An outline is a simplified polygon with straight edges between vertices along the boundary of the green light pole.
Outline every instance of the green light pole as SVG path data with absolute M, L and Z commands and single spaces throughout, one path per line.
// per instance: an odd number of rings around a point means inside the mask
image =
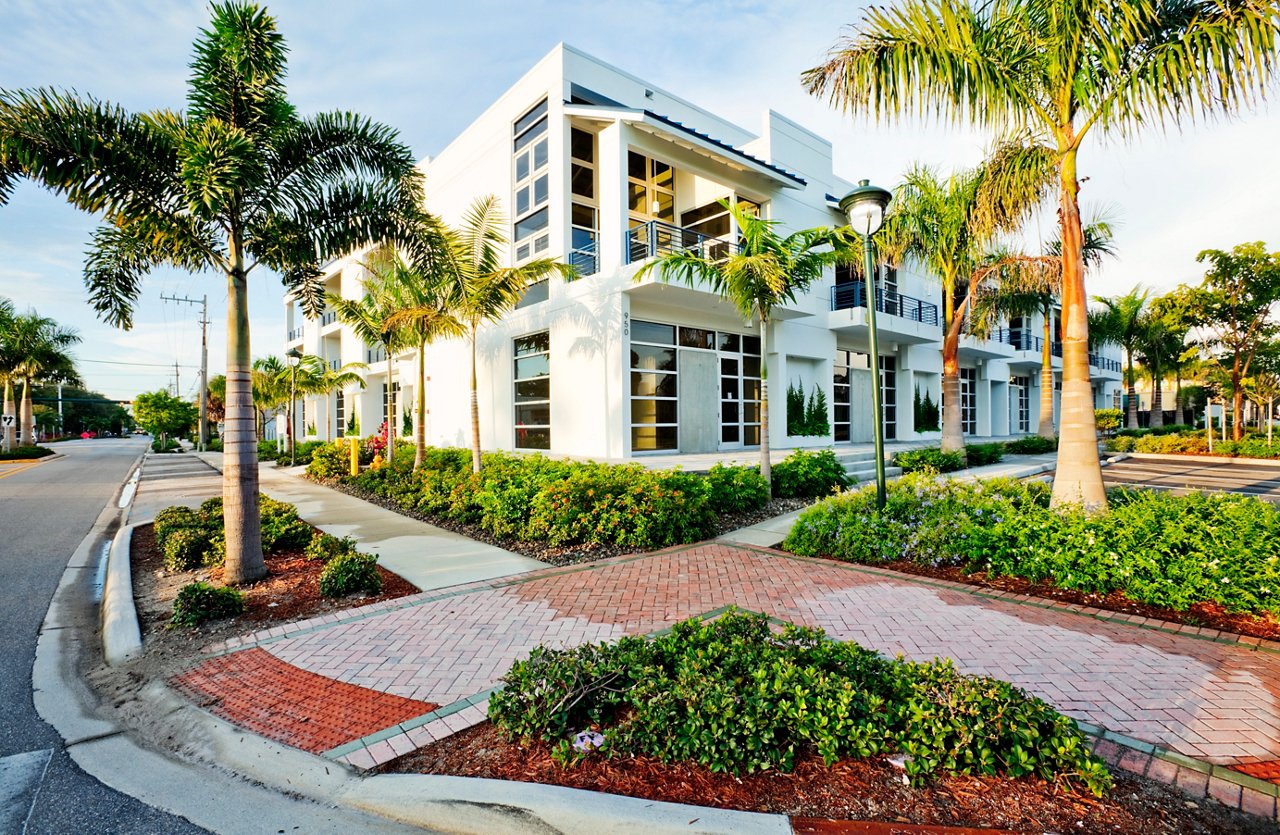
M 875 276 L 874 235 L 881 227 L 886 209 L 892 197 L 889 191 L 872 185 L 865 179 L 839 201 L 840 209 L 848 217 L 850 227 L 863 240 L 864 270 L 868 316 L 868 334 L 872 383 L 873 436 L 874 440 L 877 493 L 877 509 L 883 509 L 886 502 L 886 487 L 881 380 L 879 364 Z
M 290 368 L 290 409 L 288 425 L 288 436 L 290 459 L 290 466 L 296 466 L 295 426 L 296 418 L 296 373 L 297 367 L 303 355 L 296 347 L 286 352 L 287 361 Z

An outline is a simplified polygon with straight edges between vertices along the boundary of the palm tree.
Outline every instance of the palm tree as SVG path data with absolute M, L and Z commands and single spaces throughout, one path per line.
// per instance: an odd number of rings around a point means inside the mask
M 473 473 L 481 470 L 480 430 L 477 377 L 477 339 L 479 328 L 485 323 L 496 320 L 515 307 L 528 287 L 556 275 L 571 278 L 577 274 L 572 267 L 549 259 L 536 259 L 514 267 L 504 267 L 502 253 L 508 242 L 502 230 L 507 226 L 496 197 L 492 195 L 478 199 L 469 209 L 460 228 L 454 231 L 454 315 L 461 324 L 470 344 L 470 399 Z
M 326 406 L 326 438 L 333 440 L 331 397 L 334 392 L 355 386 L 364 389 L 367 384 L 362 373 L 368 368 L 367 364 L 360 362 L 347 363 L 335 368 L 322 357 L 307 355 L 300 360 L 299 375 L 305 374 L 305 388 L 298 389 L 310 394 L 324 395 Z
M 84 274 L 92 307 L 109 323 L 128 329 L 144 277 L 159 265 L 222 275 L 228 292 L 226 429 L 223 485 L 226 544 L 225 580 L 236 585 L 266 575 L 261 543 L 248 314 L 248 277 L 259 265 L 278 273 L 311 313 L 318 313 L 323 291 L 318 264 L 352 250 L 399 235 L 401 217 L 421 202 L 421 179 L 411 151 L 391 129 L 349 112 L 300 117 L 285 95 L 286 47 L 273 19 L 257 6 L 235 0 L 212 4 L 212 23 L 195 41 L 185 112 L 159 111 L 139 115 L 93 98 L 56 90 L 0 91 L 0 202 L 4 201 L 16 176 L 29 177 L 64 197 L 77 208 L 105 216 L 88 253 Z
M 1128 392 L 1127 409 L 1127 428 L 1138 429 L 1138 404 L 1135 385 L 1134 360 L 1142 341 L 1147 322 L 1146 313 L 1149 292 L 1136 285 L 1128 294 L 1114 298 L 1094 297 L 1094 301 L 1102 305 L 1100 315 L 1093 318 L 1089 324 L 1100 331 L 1094 337 L 1094 344 L 1113 344 L 1122 347 L 1126 355 Z
M 869 6 L 851 35 L 839 42 L 825 63 L 804 73 L 806 87 L 843 109 L 886 118 L 909 114 L 932 115 L 953 123 L 974 123 L 1001 133 L 1028 129 L 1051 153 L 1058 169 L 1060 238 L 1064 242 L 1062 287 L 1063 373 L 1061 436 L 1052 502 L 1105 510 L 1106 500 L 1098 454 L 1088 362 L 1087 293 L 1085 289 L 1077 153 L 1091 131 L 1126 139 L 1146 124 L 1164 125 L 1241 107 L 1261 96 L 1275 68 L 1278 21 L 1274 3 L 1216 0 L 899 0 L 890 6 Z
M 458 307 L 459 284 L 456 280 L 456 263 L 452 258 L 442 257 L 435 260 L 435 266 L 426 270 L 415 268 L 397 256 L 378 266 L 378 275 L 394 298 L 399 311 L 392 316 L 392 324 L 404 328 L 407 338 L 417 346 L 417 378 L 415 390 L 414 439 L 415 450 L 414 469 L 420 468 L 425 460 L 426 386 L 426 350 L 428 345 L 440 338 L 460 337 L 466 332 L 453 311 Z M 436 247 L 442 252 L 456 249 L 456 242 L 445 229 L 435 229 L 434 234 Z
M 59 326 L 55 320 L 41 316 L 33 310 L 27 313 L 14 316 L 8 330 L 9 353 L 14 361 L 12 379 L 23 384 L 20 419 L 22 445 L 34 445 L 35 422 L 32 395 L 32 386 L 46 382 L 80 383 L 73 360 L 67 351 L 81 340 L 75 330 Z
M 795 300 L 796 294 L 821 279 L 826 268 L 835 263 L 860 257 L 861 249 L 835 231 L 827 229 L 802 230 L 784 236 L 777 229 L 777 222 L 763 219 L 738 204 L 721 201 L 734 217 L 739 231 L 738 248 L 677 250 L 646 263 L 634 277 L 638 281 L 655 272 L 665 281 L 677 281 L 690 287 L 710 290 L 730 302 L 747 321 L 758 320 L 761 346 L 760 439 L 761 474 L 767 486 L 772 481 L 769 447 L 769 412 L 767 378 L 768 332 L 774 309 Z
M 270 414 L 278 413 L 289 399 L 289 369 L 287 363 L 276 356 L 271 355 L 254 360 L 251 373 L 252 400 L 255 411 L 255 437 L 260 438 L 265 434 L 266 417 Z
M 895 262 L 912 256 L 939 278 L 943 289 L 943 406 L 941 448 L 945 452 L 965 453 L 960 388 L 959 343 L 968 318 L 964 311 L 978 293 L 981 280 L 1012 268 L 1016 262 L 990 256 L 998 234 L 1015 229 L 1040 200 L 1048 180 L 1046 168 L 1015 143 L 1007 143 L 996 150 L 985 164 L 941 178 L 933 169 L 918 164 L 908 172 L 893 201 L 884 233 L 885 243 Z M 957 300 L 958 290 L 968 289 L 964 301 Z M 1023 270 L 1032 275 L 1040 270 Z
M 367 345 L 379 345 L 384 349 L 386 356 L 386 375 L 385 392 L 387 461 L 393 461 L 395 449 L 395 412 L 393 374 L 395 353 L 410 347 L 409 334 L 405 328 L 391 320 L 399 309 L 398 300 L 384 281 L 378 277 L 377 268 L 378 259 L 374 258 L 362 265 L 373 274 L 365 282 L 365 294 L 360 300 L 344 299 L 332 294 L 327 297 L 328 304 L 340 320 L 350 328 Z
M 0 381 L 4 388 L 2 415 L 15 415 L 14 389 L 13 385 L 16 378 L 17 357 L 13 341 L 13 330 L 15 319 L 15 312 L 11 301 L 0 296 Z M 3 426 L 3 452 L 12 452 L 15 436 L 15 426 Z

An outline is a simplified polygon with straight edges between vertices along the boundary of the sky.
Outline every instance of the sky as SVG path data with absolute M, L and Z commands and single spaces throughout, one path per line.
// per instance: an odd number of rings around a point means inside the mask
M 799 73 L 820 61 L 845 27 L 858 21 L 864 3 L 816 3 L 811 0 L 687 0 L 468 2 L 365 0 L 361 3 L 278 0 L 267 4 L 290 48 L 289 95 L 302 113 L 349 109 L 395 126 L 419 158 L 437 153 L 533 64 L 562 40 L 755 132 L 769 107 L 833 141 L 837 176 L 893 187 L 908 166 L 919 160 L 945 169 L 978 163 L 991 138 L 983 133 L 909 121 L 881 125 L 841 114 L 803 91 Z M 1119 294 L 1138 284 L 1161 291 L 1204 275 L 1196 253 L 1258 239 L 1279 249 L 1280 187 L 1280 112 L 1273 101 L 1246 113 L 1165 133 L 1153 128 L 1124 143 L 1093 136 L 1080 156 L 1084 211 L 1103 209 L 1116 222 L 1118 255 L 1089 280 L 1090 294 Z M 80 371 L 88 386 L 118 400 L 175 383 L 187 397 L 195 393 L 199 362 L 198 306 L 164 301 L 161 296 L 209 297 L 209 374 L 225 370 L 225 286 L 220 276 L 161 271 L 149 277 L 130 332 L 99 322 L 87 303 L 81 277 L 84 253 L 97 221 L 33 185 L 22 184 L 10 204 L 0 208 L 0 295 L 78 329 Z M 183 0 L 0 0 L 0 88 L 66 87 L 136 110 L 183 107 L 191 44 L 209 17 L 206 4 Z M 284 310 L 278 278 L 259 269 L 251 277 L 252 346 L 255 356 L 283 352 Z M 1050 213 L 1027 233 L 1035 240 L 1050 236 Z

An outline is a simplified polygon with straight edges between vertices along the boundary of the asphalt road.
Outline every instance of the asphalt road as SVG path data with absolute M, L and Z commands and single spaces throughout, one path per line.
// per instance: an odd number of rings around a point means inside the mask
M 0 610 L 4 613 L 0 623 L 0 833 L 197 833 L 205 831 L 111 789 L 81 771 L 67 753 L 58 734 L 38 716 L 33 706 L 31 676 L 37 637 L 49 603 L 70 558 L 146 446 L 140 438 L 64 442 L 55 447 L 65 457 L 31 466 L 9 465 L 0 468 Z M 93 612 L 91 580 L 82 589 L 85 612 Z
M 1274 502 L 1280 502 L 1280 467 L 1237 460 L 1229 463 L 1203 461 L 1190 456 L 1174 460 L 1167 459 L 1130 458 L 1103 468 L 1104 482 L 1110 486 L 1138 486 L 1180 493 L 1196 490 L 1208 492 L 1231 492 L 1254 496 Z

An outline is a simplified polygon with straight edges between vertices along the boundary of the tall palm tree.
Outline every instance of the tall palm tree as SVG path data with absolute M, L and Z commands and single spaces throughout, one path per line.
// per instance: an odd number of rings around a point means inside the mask
M 0 91 L 0 203 L 5 200 L 17 175 L 33 179 L 87 212 L 102 214 L 105 222 L 94 235 L 84 270 L 91 305 L 107 322 L 127 329 L 144 279 L 158 265 L 221 275 L 227 286 L 227 401 L 223 487 L 227 550 L 224 576 L 230 585 L 255 580 L 266 574 L 261 542 L 248 315 L 248 276 L 259 266 L 276 271 L 309 311 L 318 314 L 323 291 L 318 264 L 357 248 L 399 235 L 401 216 L 421 203 L 421 179 L 411 151 L 392 129 L 343 111 L 301 118 L 285 96 L 286 46 L 272 18 L 256 5 L 235 0 L 212 4 L 212 22 L 195 41 L 185 112 L 163 111 L 138 114 L 93 98 L 55 90 Z
M 1100 315 L 1091 320 L 1090 325 L 1096 326 L 1099 331 L 1094 338 L 1094 344 L 1112 344 L 1120 346 L 1126 354 L 1128 396 L 1127 403 L 1127 428 L 1138 429 L 1138 407 L 1134 361 L 1141 344 L 1147 324 L 1146 314 L 1149 292 L 1136 285 L 1129 293 L 1114 298 L 1094 297 L 1094 301 L 1102 305 Z
M 304 379 L 305 387 L 298 389 L 309 394 L 324 395 L 326 405 L 326 438 L 333 441 L 332 414 L 333 410 L 330 398 L 335 391 L 345 390 L 352 387 L 365 388 L 366 383 L 363 372 L 368 369 L 367 363 L 359 362 L 348 363 L 335 367 L 322 357 L 310 355 L 305 355 L 299 362 L 300 379 Z
M 710 290 L 730 302 L 747 321 L 758 320 L 761 346 L 760 445 L 761 474 L 767 486 L 772 481 L 769 447 L 769 411 L 767 378 L 768 330 L 775 309 L 795 300 L 796 294 L 822 278 L 824 271 L 832 264 L 853 259 L 861 250 L 832 229 L 807 229 L 784 235 L 777 230 L 778 222 L 763 219 L 738 204 L 721 201 L 735 218 L 739 233 L 738 248 L 677 250 L 645 264 L 634 277 L 638 281 L 655 272 L 665 281 L 676 281 L 694 288 Z
M 415 390 L 414 437 L 415 452 L 414 469 L 420 468 L 425 461 L 426 389 L 426 348 L 437 339 L 464 336 L 465 330 L 454 312 L 458 307 L 459 284 L 456 280 L 456 262 L 450 256 L 434 260 L 435 268 L 416 269 L 398 255 L 378 266 L 379 275 L 400 309 L 392 317 L 393 324 L 404 328 L 408 340 L 417 346 L 417 377 Z M 445 229 L 436 229 L 434 245 L 445 251 L 456 247 L 456 242 Z
M 392 318 L 400 309 L 398 300 L 376 270 L 377 259 L 372 259 L 363 265 L 372 275 L 364 281 L 365 295 L 360 299 L 344 299 L 332 294 L 327 297 L 329 306 L 336 314 L 338 319 L 351 328 L 353 333 L 367 345 L 380 345 L 386 353 L 386 372 L 385 393 L 387 461 L 394 461 L 395 443 L 395 411 L 393 377 L 395 354 L 411 346 L 410 335 L 403 325 L 393 322 Z
M 886 225 L 886 242 L 896 262 L 912 256 L 939 278 L 943 291 L 943 406 L 941 447 L 944 452 L 965 453 L 960 390 L 959 344 L 967 319 L 966 308 L 979 293 L 981 280 L 1009 270 L 1020 262 L 991 258 L 998 234 L 1013 231 L 1040 201 L 1049 178 L 1043 157 L 1012 142 L 999 146 L 987 162 L 974 168 L 955 172 L 944 178 L 928 167 L 919 164 L 909 170 L 892 203 Z M 962 288 L 968 291 L 962 301 L 957 296 Z M 1032 275 L 1041 271 L 1032 269 L 1022 271 Z
M 1084 277 L 1077 154 L 1090 132 L 1128 139 L 1144 125 L 1177 123 L 1199 116 L 1238 109 L 1261 96 L 1274 71 L 1280 22 L 1274 3 L 1245 0 L 900 0 L 867 8 L 851 34 L 836 45 L 825 63 L 804 73 L 806 87 L 846 110 L 888 118 L 916 114 L 990 128 L 998 133 L 1027 129 L 1050 151 L 1057 165 L 1063 265 L 1063 377 L 1061 435 L 1052 502 L 1105 510 L 1106 503 L 1097 446 L 1088 362 L 1087 299 Z
M 515 267 L 505 267 L 503 253 L 508 242 L 503 232 L 507 222 L 494 195 L 478 199 L 465 214 L 462 226 L 453 232 L 454 246 L 455 317 L 462 325 L 470 346 L 470 397 L 473 472 L 479 472 L 481 467 L 480 431 L 477 376 L 477 338 L 480 327 L 513 309 L 529 286 L 557 275 L 570 278 L 577 274 L 572 267 L 549 259 L 536 259 Z
M 260 438 L 265 433 L 267 415 L 278 413 L 289 399 L 289 369 L 287 363 L 277 356 L 271 355 L 254 360 L 251 373 L 252 399 L 257 427 L 255 437 Z

